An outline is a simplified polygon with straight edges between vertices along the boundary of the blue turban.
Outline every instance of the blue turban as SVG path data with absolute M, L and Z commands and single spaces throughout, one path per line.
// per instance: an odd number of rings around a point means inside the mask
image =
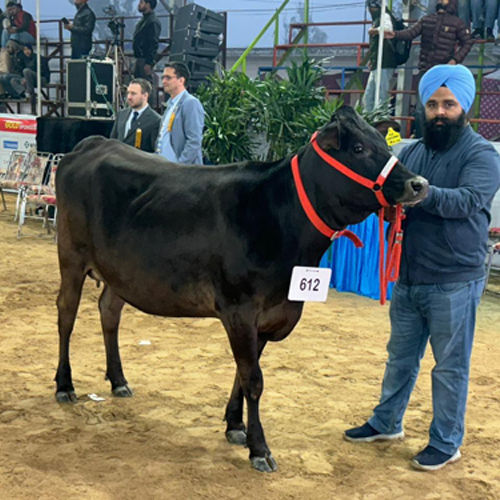
M 474 77 L 469 69 L 462 65 L 453 65 L 444 64 L 437 65 L 429 69 L 422 77 L 419 84 L 419 93 L 421 101 L 424 106 L 431 96 L 442 86 L 446 86 L 453 94 L 465 112 L 468 112 L 474 100 L 476 90 Z

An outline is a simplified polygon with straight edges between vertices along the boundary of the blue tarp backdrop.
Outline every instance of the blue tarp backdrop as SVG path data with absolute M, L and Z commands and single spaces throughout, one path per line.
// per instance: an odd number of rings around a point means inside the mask
M 321 259 L 320 267 L 332 267 L 332 276 L 330 286 L 340 291 L 352 292 L 378 300 L 380 296 L 379 285 L 379 251 L 378 218 L 374 213 L 364 221 L 356 225 L 348 226 L 348 229 L 357 234 L 364 244 L 364 248 L 356 248 L 352 242 L 347 237 L 341 237 L 334 242 Z M 391 282 L 388 287 L 387 299 L 390 299 L 393 286 Z M 387 252 L 387 242 L 385 242 L 385 255 Z M 387 223 L 385 223 L 384 235 L 387 228 Z

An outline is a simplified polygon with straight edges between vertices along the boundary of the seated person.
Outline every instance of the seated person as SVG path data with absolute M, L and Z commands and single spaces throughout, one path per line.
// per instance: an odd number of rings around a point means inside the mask
M 37 56 L 34 52 L 31 44 L 25 44 L 23 48 L 23 71 L 22 69 L 23 78 L 20 82 L 24 85 L 26 95 L 30 96 L 34 95 L 34 90 L 37 85 Z M 48 65 L 48 61 L 46 57 L 40 56 L 41 66 L 41 82 L 42 86 L 48 85 L 50 78 L 50 70 Z
M 36 27 L 32 16 L 28 12 L 24 11 L 20 2 L 18 1 L 11 0 L 6 3 L 7 17 L 7 22 L 2 32 L 1 39 L 1 46 L 6 47 L 9 40 L 12 40 L 21 43 L 29 43 L 34 44 L 36 39 Z
M 37 57 L 33 50 L 31 44 L 25 44 L 21 50 L 13 50 L 12 55 L 12 68 L 10 73 L 0 75 L 0 81 L 6 94 L 13 98 L 22 98 L 24 95 L 29 96 L 33 96 L 37 81 Z M 46 86 L 50 78 L 50 73 L 47 58 L 41 56 L 41 84 Z

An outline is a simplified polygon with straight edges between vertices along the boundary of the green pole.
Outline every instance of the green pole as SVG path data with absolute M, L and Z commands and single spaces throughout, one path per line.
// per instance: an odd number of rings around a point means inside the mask
M 253 41 L 241 55 L 230 70 L 230 72 L 234 72 L 242 63 L 246 58 L 251 51 L 266 32 L 279 16 L 284 7 L 288 4 L 289 0 L 285 0 L 266 24 L 262 29 L 257 36 Z
M 274 38 L 274 46 L 279 45 L 279 17 L 276 17 L 275 21 Z
M 309 23 L 309 0 L 305 0 L 304 5 L 304 22 L 305 24 Z M 306 45 L 308 42 L 308 27 L 305 27 L 305 31 L 304 42 Z M 304 50 L 305 54 L 307 54 L 307 46 Z
M 479 52 L 479 56 L 478 60 L 479 68 L 476 78 L 476 92 L 482 92 L 483 75 L 484 53 L 485 44 L 484 43 L 480 45 Z M 474 118 L 479 118 L 480 114 L 481 94 L 477 94 L 475 99 L 474 106 Z M 479 124 L 476 121 L 472 126 L 475 131 L 478 131 Z

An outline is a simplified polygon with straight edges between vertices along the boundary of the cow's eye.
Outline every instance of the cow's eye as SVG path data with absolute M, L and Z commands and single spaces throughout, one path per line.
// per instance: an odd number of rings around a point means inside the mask
M 356 144 L 353 149 L 356 154 L 359 154 L 363 152 L 363 146 L 360 144 Z

